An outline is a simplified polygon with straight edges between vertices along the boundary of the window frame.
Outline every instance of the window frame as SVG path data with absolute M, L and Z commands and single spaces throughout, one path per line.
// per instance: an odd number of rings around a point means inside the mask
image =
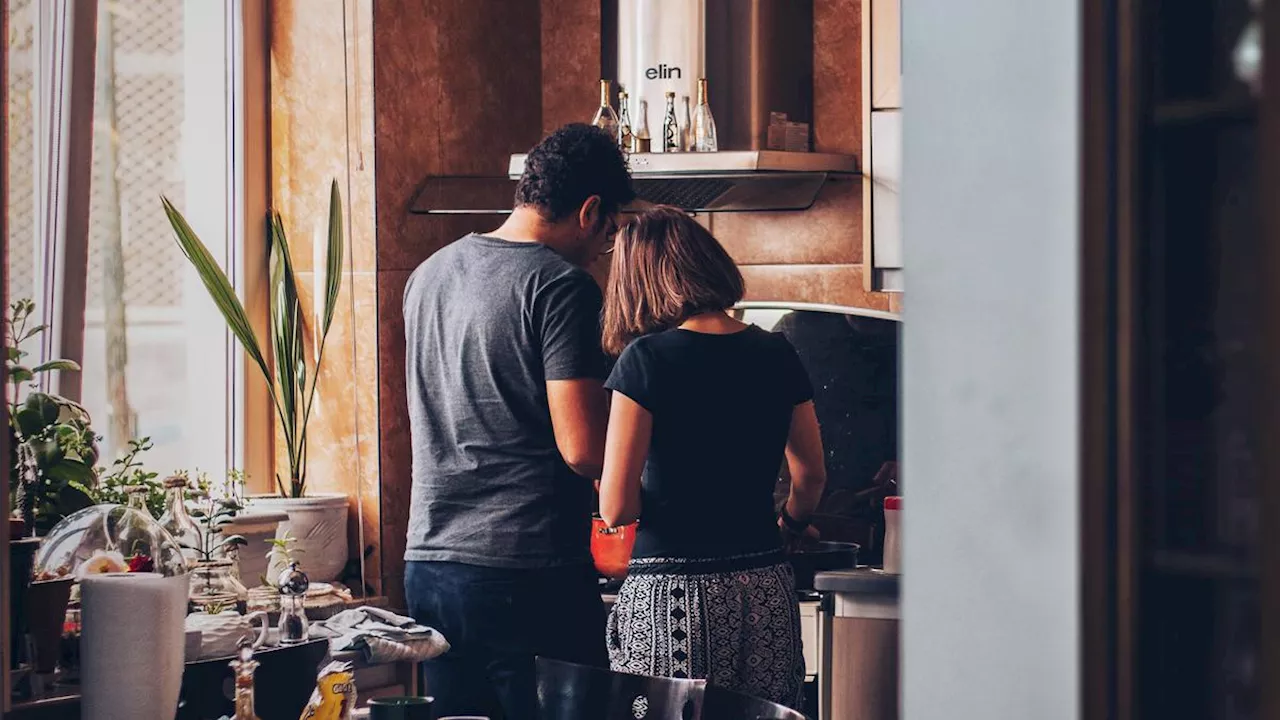
M 183 130 L 184 214 L 222 264 L 261 337 L 267 326 L 268 306 L 264 218 L 269 201 L 269 14 L 265 0 L 183 0 L 184 18 L 199 17 L 195 22 L 184 22 L 184 76 L 201 87 L 223 87 L 224 93 L 185 93 Z M 38 252 L 34 288 L 42 321 L 52 327 L 38 353 L 84 363 L 90 230 L 91 173 L 74 170 L 92 167 L 98 0 L 42 0 L 32 10 L 39 19 L 32 62 L 45 74 L 36 79 L 36 158 L 36 230 L 33 236 Z M 252 490 L 269 490 L 273 473 L 274 431 L 269 390 L 255 375 L 245 377 L 245 355 L 226 327 L 191 266 L 183 265 L 184 296 L 199 299 L 182 305 L 183 314 L 221 330 L 217 333 L 189 333 L 185 341 L 189 377 L 223 376 L 225 383 L 189 383 L 188 413 L 180 421 L 197 436 L 210 439 L 195 451 L 187 465 L 216 472 L 235 467 L 250 473 Z M 43 387 L 78 402 L 83 399 L 82 372 L 60 371 Z

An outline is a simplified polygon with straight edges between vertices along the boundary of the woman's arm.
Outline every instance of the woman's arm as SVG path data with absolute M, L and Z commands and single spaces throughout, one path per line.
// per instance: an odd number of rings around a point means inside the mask
M 614 391 L 610 410 L 603 471 L 600 486 L 600 515 L 611 528 L 632 523 L 639 518 L 641 501 L 640 496 L 642 472 L 649 448 L 652 430 L 652 414 L 625 394 Z
M 807 522 L 819 503 L 826 483 L 826 476 L 824 452 L 813 402 L 809 401 L 795 406 L 785 453 L 790 479 L 790 494 L 784 508 L 787 515 L 799 522 Z

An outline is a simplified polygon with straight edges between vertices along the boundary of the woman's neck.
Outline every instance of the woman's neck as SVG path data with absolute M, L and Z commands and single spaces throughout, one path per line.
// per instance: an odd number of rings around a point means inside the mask
M 677 327 L 681 329 L 708 334 L 730 334 L 738 332 L 747 327 L 744 323 L 732 318 L 723 311 L 709 311 L 692 316 L 688 318 Z

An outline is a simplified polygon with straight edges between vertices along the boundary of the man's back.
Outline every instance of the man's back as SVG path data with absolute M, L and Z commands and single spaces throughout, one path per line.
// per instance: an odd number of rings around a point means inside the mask
M 406 560 L 458 562 L 491 567 L 533 568 L 589 562 L 591 485 L 568 468 L 558 451 L 548 407 L 546 380 L 604 377 L 606 365 L 599 347 L 598 320 L 602 295 L 591 277 L 543 245 L 470 235 L 437 252 L 412 274 L 405 291 L 408 399 L 413 440 L 413 486 Z

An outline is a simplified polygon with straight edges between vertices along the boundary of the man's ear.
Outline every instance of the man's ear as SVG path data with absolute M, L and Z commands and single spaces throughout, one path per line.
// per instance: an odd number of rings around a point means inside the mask
M 579 220 L 580 228 L 585 231 L 593 230 L 595 225 L 601 220 L 601 198 L 595 194 L 586 199 L 580 209 L 579 216 Z

